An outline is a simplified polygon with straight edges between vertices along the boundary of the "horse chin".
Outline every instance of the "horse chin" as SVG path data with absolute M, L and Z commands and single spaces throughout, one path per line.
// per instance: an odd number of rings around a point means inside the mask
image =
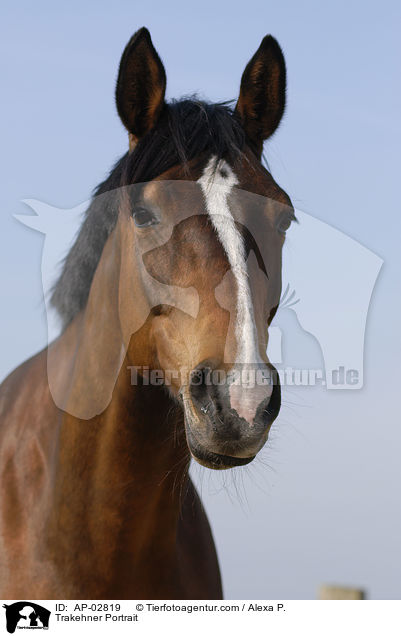
M 255 454 L 248 456 L 237 456 L 227 455 L 212 451 L 199 441 L 194 434 L 191 424 L 186 416 L 185 418 L 185 430 L 188 447 L 193 458 L 200 464 L 205 467 L 216 470 L 223 470 L 245 465 L 249 463 L 255 458 Z

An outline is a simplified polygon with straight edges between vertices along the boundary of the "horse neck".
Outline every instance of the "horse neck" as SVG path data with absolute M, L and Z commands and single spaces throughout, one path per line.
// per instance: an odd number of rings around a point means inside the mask
M 181 502 L 187 487 L 187 472 L 189 460 L 181 412 L 162 387 L 132 387 L 129 382 L 130 374 L 126 366 L 122 365 L 110 404 L 103 413 L 86 422 L 66 413 L 60 429 L 58 470 L 53 501 L 53 527 L 58 559 L 70 559 L 72 553 L 81 555 L 80 547 L 91 546 L 91 569 L 109 578 L 114 569 L 121 572 L 122 562 L 133 564 L 145 559 L 155 543 L 168 553 L 174 549 Z M 87 553 L 81 565 L 85 570 L 89 558 Z M 80 564 L 75 564 L 75 572 L 81 572 Z
M 182 495 L 185 489 L 190 454 L 186 445 L 182 411 L 162 386 L 132 386 L 130 368 L 122 341 L 118 310 L 119 263 L 111 236 L 94 279 L 86 308 L 48 350 L 48 381 L 54 402 L 63 413 L 59 435 L 57 471 L 52 519 L 54 544 L 58 559 L 71 554 L 71 547 L 91 545 L 91 567 L 113 570 L 113 563 L 123 554 L 133 559 L 142 558 L 154 543 L 155 533 L 162 533 L 157 542 L 168 550 L 175 542 Z M 139 362 L 131 356 L 135 349 L 130 346 L 130 360 L 142 365 L 150 356 L 149 338 L 144 325 L 138 337 L 137 351 Z

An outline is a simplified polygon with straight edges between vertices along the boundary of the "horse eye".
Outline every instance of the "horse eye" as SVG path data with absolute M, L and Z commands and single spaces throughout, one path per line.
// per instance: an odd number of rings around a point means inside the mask
M 282 234 L 285 234 L 286 232 L 290 227 L 293 220 L 296 218 L 292 215 L 285 214 L 287 215 L 281 217 L 278 222 L 277 227 L 278 232 Z
M 136 227 L 141 228 L 149 227 L 149 226 L 158 224 L 160 222 L 153 213 L 148 210 L 144 208 L 137 207 L 133 210 L 132 214 Z

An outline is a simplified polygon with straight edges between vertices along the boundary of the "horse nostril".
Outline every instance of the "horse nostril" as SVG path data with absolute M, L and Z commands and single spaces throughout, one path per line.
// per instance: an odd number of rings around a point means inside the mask
M 190 374 L 190 382 L 191 386 L 201 386 L 206 385 L 209 379 L 212 372 L 211 368 L 206 366 L 202 366 L 202 367 L 198 365 Z
M 193 369 L 190 375 L 190 392 L 193 403 L 200 411 L 200 412 L 213 418 L 220 399 L 218 388 L 214 386 L 213 375 L 214 371 L 219 368 L 219 361 L 211 359 L 204 360 Z
M 263 401 L 259 406 L 257 410 L 255 415 L 254 422 L 259 425 L 264 426 L 273 422 L 277 416 L 280 410 L 281 404 L 281 388 L 280 383 L 278 377 L 273 385 L 273 389 L 270 397 Z
M 212 370 L 209 366 L 199 365 L 190 373 L 190 390 L 192 398 L 199 406 L 200 410 L 204 413 L 206 413 L 208 409 L 210 400 L 209 395 L 208 387 L 210 387 L 210 383 Z

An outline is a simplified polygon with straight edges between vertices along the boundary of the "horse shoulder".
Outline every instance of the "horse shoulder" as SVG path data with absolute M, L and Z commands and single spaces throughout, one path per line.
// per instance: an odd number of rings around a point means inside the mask
M 0 387 L 0 530 L 3 567 L 0 568 L 0 582 L 2 594 L 15 595 L 17 589 L 13 592 L 8 592 L 6 571 L 13 572 L 13 585 L 17 585 L 19 592 L 24 590 L 18 586 L 26 584 L 27 573 L 33 572 L 37 582 L 42 568 L 37 538 L 43 535 L 43 524 L 46 517 L 50 501 L 49 492 L 52 469 L 52 457 L 57 435 L 55 434 L 57 409 L 52 401 L 47 382 L 47 350 L 43 350 L 22 364 L 7 377 Z M 24 564 L 22 573 L 16 571 L 18 562 Z

